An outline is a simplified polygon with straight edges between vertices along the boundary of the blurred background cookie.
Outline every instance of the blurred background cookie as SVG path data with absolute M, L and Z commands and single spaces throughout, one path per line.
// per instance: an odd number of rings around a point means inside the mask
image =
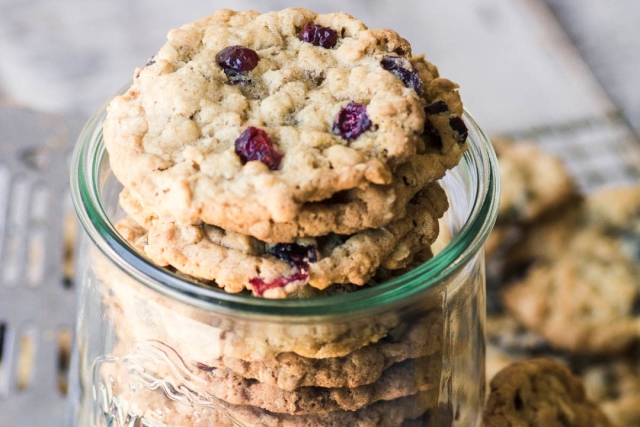
M 586 396 L 584 385 L 580 379 L 573 375 L 567 367 L 560 363 L 547 359 L 531 359 L 520 362 L 514 362 L 498 373 L 491 381 L 490 391 L 483 419 L 483 427 L 527 426 L 532 427 L 613 427 L 613 425 L 595 403 Z

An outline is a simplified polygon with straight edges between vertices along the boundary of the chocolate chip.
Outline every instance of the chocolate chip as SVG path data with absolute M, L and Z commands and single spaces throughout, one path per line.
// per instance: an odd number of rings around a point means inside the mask
M 460 117 L 454 116 L 449 120 L 449 124 L 453 130 L 455 139 L 459 144 L 463 144 L 466 140 L 468 136 L 468 130 L 464 122 Z
M 449 110 L 448 106 L 445 101 L 439 100 L 425 107 L 425 113 L 428 115 L 433 115 L 442 113 L 449 112 Z

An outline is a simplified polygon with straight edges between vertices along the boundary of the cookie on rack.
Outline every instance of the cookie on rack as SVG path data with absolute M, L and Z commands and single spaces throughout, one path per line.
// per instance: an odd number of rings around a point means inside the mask
M 497 156 L 500 169 L 501 187 L 500 201 L 496 226 L 493 233 L 489 237 L 486 244 L 487 256 L 493 255 L 500 247 L 502 243 L 509 240 L 510 234 L 514 234 L 514 228 L 533 223 L 546 214 L 558 209 L 573 199 L 577 193 L 576 184 L 561 159 L 526 141 L 521 141 L 498 137 L 492 140 Z
M 466 148 L 467 129 L 461 117 L 463 111 L 456 84 L 439 77 L 437 69 L 419 56 L 413 57 L 408 42 L 390 30 L 369 30 L 360 22 L 344 13 L 319 15 L 306 9 L 293 8 L 271 13 L 221 11 L 169 33 L 167 43 L 136 75 L 130 90 L 111 101 L 104 125 L 104 138 L 113 171 L 131 195 L 156 217 L 173 218 L 181 224 L 206 223 L 271 239 L 270 223 L 295 223 L 304 205 L 340 199 L 345 191 L 392 184 L 396 170 L 418 153 L 431 155 L 433 167 L 438 170 L 455 167 Z M 350 193 L 347 197 L 360 205 L 363 198 Z M 315 229 L 313 223 L 304 225 L 305 229 Z
M 507 314 L 487 317 L 487 340 L 486 369 L 488 381 L 500 371 L 513 363 L 537 357 L 546 357 L 551 358 L 568 366 L 574 374 L 584 382 L 587 397 L 598 404 L 602 411 L 617 427 L 636 427 L 640 421 L 640 353 L 638 348 L 633 348 L 627 352 L 603 358 L 579 354 L 573 354 L 553 348 L 544 338 L 518 323 L 513 317 Z
M 432 183 L 422 190 L 408 203 L 406 216 L 393 221 L 383 228 L 360 231 L 350 236 L 332 235 L 303 239 L 290 244 L 267 244 L 249 236 L 228 232 L 220 228 L 203 224 L 199 226 L 181 225 L 173 221 L 157 221 L 152 224 L 143 252 L 157 265 L 164 266 L 170 265 L 182 273 L 209 281 L 228 292 L 252 291 L 254 295 L 269 298 L 282 298 L 308 284 L 321 290 L 335 283 L 349 283 L 364 286 L 380 266 L 394 269 L 407 266 L 412 260 L 414 255 L 430 245 L 438 235 L 438 220 L 448 207 L 445 191 L 436 183 Z
M 514 425 L 537 427 L 612 427 L 613 425 L 596 405 L 586 397 L 584 386 L 581 380 L 573 375 L 566 366 L 549 359 L 532 359 L 513 363 L 501 371 L 491 380 L 490 391 L 483 418 L 483 427 L 504 427 Z
M 548 248 L 558 254 L 555 258 L 539 256 L 524 278 L 504 290 L 504 301 L 510 312 L 528 327 L 544 336 L 553 346 L 576 353 L 595 353 L 610 354 L 619 352 L 640 339 L 640 282 L 638 278 L 640 274 L 640 186 L 621 188 L 603 188 L 587 198 L 568 230 L 559 230 L 564 237 L 556 240 L 557 248 L 547 243 Z
M 545 213 L 562 205 L 576 193 L 576 184 L 561 160 L 557 157 L 539 148 L 530 142 L 510 140 L 502 138 L 496 138 L 491 140 L 497 155 L 500 169 L 501 185 L 500 203 L 498 213 L 498 221 L 521 224 L 531 222 Z

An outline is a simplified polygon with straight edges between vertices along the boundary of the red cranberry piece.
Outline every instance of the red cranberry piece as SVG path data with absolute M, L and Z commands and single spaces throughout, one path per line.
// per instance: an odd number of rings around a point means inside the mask
M 307 23 L 299 33 L 298 37 L 301 41 L 309 43 L 315 46 L 323 47 L 329 49 L 334 47 L 337 42 L 337 32 L 329 27 L 325 27 L 315 24 Z
M 301 269 L 306 269 L 309 263 L 316 262 L 317 260 L 317 248 L 313 245 L 303 245 L 296 243 L 288 244 L 278 243 L 271 248 L 270 253 L 289 264 Z
M 468 135 L 468 130 L 464 122 L 460 117 L 454 116 L 449 120 L 449 124 L 454 132 L 454 137 L 459 144 L 463 144 L 466 140 Z
M 449 112 L 449 110 L 448 106 L 444 101 L 440 100 L 439 100 L 425 107 L 425 113 L 428 115 L 434 115 L 442 113 Z
M 342 108 L 334 120 L 333 129 L 333 133 L 339 135 L 344 139 L 349 141 L 358 138 L 363 133 L 372 127 L 372 123 L 367 114 L 365 105 L 354 103 L 350 103 Z
M 216 63 L 225 70 L 231 70 L 239 72 L 247 72 L 253 70 L 257 65 L 260 59 L 256 52 L 254 50 L 240 46 L 229 46 L 220 51 L 216 56 Z
M 252 285 L 253 291 L 256 295 L 262 297 L 267 290 L 276 288 L 280 288 L 284 287 L 289 284 L 295 282 L 307 281 L 309 276 L 307 272 L 297 272 L 292 275 L 287 277 L 279 277 L 271 281 L 267 281 L 263 278 L 259 277 L 256 277 L 249 279 L 249 283 Z
M 243 164 L 249 161 L 259 161 L 268 166 L 270 170 L 277 170 L 284 155 L 276 151 L 268 135 L 264 130 L 254 127 L 249 127 L 235 140 L 235 152 L 241 159 Z
M 403 82 L 406 87 L 414 89 L 419 94 L 421 93 L 422 83 L 418 72 L 407 58 L 395 56 L 384 56 L 381 62 L 382 67 L 391 73 Z

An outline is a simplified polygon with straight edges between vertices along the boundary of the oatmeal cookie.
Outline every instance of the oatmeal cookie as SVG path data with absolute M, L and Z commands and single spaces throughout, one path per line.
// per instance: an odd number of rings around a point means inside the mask
M 548 359 L 532 359 L 525 361 L 513 363 L 496 375 L 491 382 L 491 389 L 484 414 L 483 421 L 485 427 L 504 427 L 515 425 L 538 427 L 571 427 L 608 427 L 613 425 L 594 403 L 587 399 L 583 383 L 562 364 Z
M 526 273 L 526 267 L 541 262 L 552 262 L 566 253 L 569 242 L 582 230 L 590 226 L 585 220 L 586 205 L 584 197 L 578 196 L 573 198 L 559 209 L 555 209 L 547 213 L 534 223 L 520 229 L 519 234 L 505 255 L 504 259 L 507 279 L 511 276 Z
M 299 387 L 321 387 L 329 388 L 347 387 L 352 388 L 376 382 L 386 369 L 399 362 L 431 355 L 441 355 L 442 347 L 442 319 L 439 311 L 433 311 L 423 317 L 418 317 L 407 323 L 404 328 L 398 328 L 378 341 L 354 351 L 343 357 L 335 357 L 323 359 L 308 358 L 289 352 L 279 354 L 274 358 L 253 362 L 231 357 L 208 359 L 209 366 L 188 356 L 183 357 L 192 370 L 227 369 L 245 378 L 257 380 L 261 383 L 285 390 L 293 390 Z
M 576 192 L 575 182 L 566 169 L 560 159 L 538 148 L 533 144 L 522 141 L 514 141 L 497 138 L 492 141 L 496 152 L 500 168 L 501 187 L 500 202 L 498 214 L 498 223 L 530 223 L 545 212 L 557 208 L 573 197 Z
M 432 183 L 417 194 L 408 205 L 406 217 L 394 221 L 382 228 L 361 231 L 351 236 L 330 235 L 312 239 L 301 239 L 291 244 L 266 244 L 246 235 L 242 235 L 204 224 L 200 226 L 181 226 L 173 221 L 157 221 L 150 228 L 144 253 L 156 264 L 162 266 L 170 265 L 179 271 L 194 277 L 211 281 L 228 292 L 239 292 L 247 289 L 252 291 L 254 295 L 269 298 L 281 298 L 307 284 L 319 289 L 323 289 L 335 283 L 350 283 L 363 286 L 373 276 L 378 267 L 401 268 L 409 264 L 415 254 L 431 244 L 438 235 L 438 218 L 442 216 L 448 205 L 444 190 L 436 183 Z
M 553 346 L 574 352 L 603 353 L 617 353 L 640 337 L 640 318 L 636 308 L 640 292 L 638 261 L 624 253 L 618 241 L 606 238 L 598 233 L 583 231 L 573 239 L 566 254 L 553 263 L 543 263 L 533 266 L 524 279 L 504 290 L 504 304 L 522 323 L 546 337 Z
M 126 370 L 117 368 L 103 374 L 110 375 L 113 380 L 109 386 L 113 395 L 117 397 L 122 409 L 132 416 L 156 423 L 161 422 L 170 425 L 215 425 L 232 426 L 231 418 L 241 425 L 272 427 L 340 427 L 349 426 L 370 427 L 398 427 L 414 424 L 413 420 L 436 408 L 438 397 L 437 390 L 431 390 L 389 401 L 380 401 L 355 411 L 337 411 L 306 415 L 296 415 L 273 413 L 260 408 L 243 405 L 232 405 L 213 398 L 201 390 L 179 389 L 168 387 L 164 389 L 160 387 L 154 390 L 143 387 L 136 388 L 133 393 L 128 385 L 132 382 Z M 192 401 L 205 402 L 212 402 L 211 406 L 194 405 Z
M 163 342 L 195 360 L 210 366 L 215 366 L 213 360 L 226 357 L 240 359 L 251 362 L 274 359 L 278 354 L 289 352 L 306 357 L 320 359 L 345 356 L 359 349 L 390 335 L 398 334 L 406 329 L 407 323 L 396 313 L 384 313 L 372 320 L 348 319 L 343 322 L 318 322 L 314 324 L 294 323 L 260 323 L 245 321 L 184 304 L 138 282 L 106 260 L 100 253 L 92 252 L 92 260 L 96 269 L 97 282 L 105 315 L 114 320 L 117 339 L 137 343 L 155 340 Z M 434 298 L 433 310 L 442 302 Z
M 601 409 L 617 427 L 634 427 L 640 424 L 640 347 L 634 347 L 625 353 L 606 357 L 596 357 L 583 354 L 573 354 L 553 348 L 544 338 L 521 325 L 509 314 L 501 314 L 487 317 L 487 342 L 486 367 L 488 380 L 512 363 L 538 357 L 549 357 L 568 366 L 574 374 L 584 382 L 587 397 L 598 404 Z
M 556 347 L 574 352 L 599 353 L 617 353 L 640 338 L 640 283 L 638 279 L 640 272 L 639 254 L 640 240 L 640 186 L 614 189 L 604 189 L 588 197 L 568 231 L 562 228 L 558 231 L 565 237 L 555 240 L 556 244 L 547 244 L 547 248 L 558 255 L 554 258 L 538 254 L 535 262 L 525 277 L 504 291 L 504 301 L 509 310 L 525 325 L 543 335 Z
M 170 217 L 185 225 L 200 221 L 227 229 L 236 224 L 241 230 L 269 236 L 260 224 L 270 221 L 282 224 L 295 220 L 304 204 L 325 201 L 345 190 L 392 183 L 394 170 L 418 153 L 433 153 L 446 169 L 455 166 L 466 148 L 467 130 L 461 118 L 462 108 L 456 84 L 439 77 L 437 69 L 419 56 L 412 56 L 409 44 L 392 30 L 369 30 L 361 22 L 343 13 L 320 15 L 305 9 L 294 8 L 262 14 L 253 11 L 235 12 L 226 9 L 169 33 L 168 41 L 144 68 L 137 70 L 131 89 L 111 102 L 104 125 L 104 138 L 113 172 L 133 196 L 157 217 Z M 318 32 L 331 35 L 328 39 L 316 36 Z
M 353 234 L 364 229 L 383 227 L 391 221 L 405 216 L 407 204 L 422 188 L 445 175 L 445 168 L 437 161 L 436 156 L 432 153 L 415 155 L 395 170 L 393 182 L 388 185 L 366 184 L 360 187 L 334 194 L 329 200 L 304 204 L 294 219 L 286 222 L 274 222 L 270 220 L 259 221 L 251 224 L 237 223 L 227 223 L 224 230 L 252 236 L 267 243 L 291 243 L 301 237 L 314 237 L 326 235 L 331 233 L 345 235 Z M 154 213 L 143 208 L 143 204 L 134 198 L 126 187 L 120 194 L 120 204 L 128 215 L 132 217 L 136 222 L 148 230 L 158 220 Z
M 437 389 L 439 385 L 442 356 L 440 354 L 416 359 L 407 359 L 388 368 L 376 382 L 351 388 L 300 387 L 293 390 L 285 390 L 251 379 L 247 379 L 227 369 L 210 368 L 193 370 L 184 376 L 175 374 L 175 369 L 159 369 L 153 374 L 168 381 L 175 387 L 188 387 L 185 378 L 194 383 L 208 394 L 226 403 L 234 405 L 247 405 L 261 408 L 273 413 L 296 415 L 308 415 L 339 411 L 355 411 L 376 402 L 392 400 L 425 391 Z M 169 354 L 174 353 L 176 360 L 181 360 L 171 348 L 166 347 Z
M 497 222 L 485 245 L 485 249 L 488 260 L 497 254 L 498 250 L 511 247 L 521 235 L 521 228 L 538 221 L 546 215 L 550 216 L 567 204 L 572 204 L 577 192 L 575 183 L 560 159 L 525 141 L 517 141 L 504 138 L 494 138 L 492 142 L 497 154 L 500 169 L 501 187 L 500 202 Z

